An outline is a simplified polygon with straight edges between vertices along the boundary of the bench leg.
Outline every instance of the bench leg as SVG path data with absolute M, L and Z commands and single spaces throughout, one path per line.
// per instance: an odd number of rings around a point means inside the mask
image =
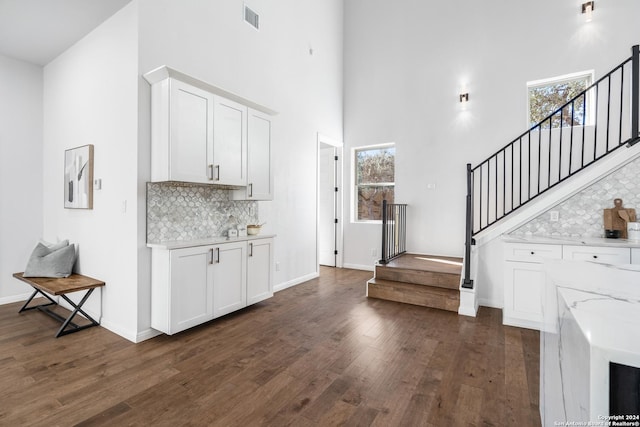
M 60 296 L 75 309 L 72 312 L 63 323 L 56 335 L 56 338 L 68 334 L 91 327 L 100 325 L 99 323 L 89 315 L 81 308 L 95 289 L 96 288 L 90 288 L 85 294 L 81 300 L 77 305 L 64 294 L 60 295 Z M 87 325 L 79 326 L 72 322 L 72 319 L 80 312 L 85 318 L 91 322 L 91 323 Z M 72 328 L 67 329 L 68 325 Z
M 56 305 L 57 303 L 50 297 L 46 294 L 34 288 L 34 292 L 33 293 L 30 297 L 25 303 L 19 311 L 19 313 L 29 310 L 38 309 L 42 307 L 46 307 L 52 305 Z M 38 306 L 27 307 L 29 304 L 38 293 L 42 295 L 50 301 L 49 303 L 37 305 Z

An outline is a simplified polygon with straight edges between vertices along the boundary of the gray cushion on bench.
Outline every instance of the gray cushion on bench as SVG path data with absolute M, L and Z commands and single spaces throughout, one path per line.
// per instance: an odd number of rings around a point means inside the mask
M 76 256 L 74 244 L 68 245 L 56 250 L 51 249 L 41 243 L 38 243 L 31 255 L 28 262 L 23 277 L 52 277 L 54 278 L 67 277 L 71 275 Z

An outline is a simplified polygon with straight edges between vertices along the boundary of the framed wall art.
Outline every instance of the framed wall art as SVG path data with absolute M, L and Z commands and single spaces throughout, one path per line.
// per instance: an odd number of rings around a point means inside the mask
M 94 145 L 87 145 L 65 150 L 64 171 L 64 207 L 74 209 L 93 209 L 93 167 Z

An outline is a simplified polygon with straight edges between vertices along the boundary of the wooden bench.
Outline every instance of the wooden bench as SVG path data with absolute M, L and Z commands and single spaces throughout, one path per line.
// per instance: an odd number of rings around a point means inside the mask
M 47 314 L 61 322 L 62 325 L 55 336 L 56 338 L 94 326 L 98 326 L 99 322 L 94 319 L 85 312 L 81 308 L 95 289 L 99 287 L 105 286 L 105 282 L 75 273 L 66 278 L 29 277 L 25 279 L 22 272 L 18 273 L 14 273 L 13 277 L 26 283 L 34 288 L 34 292 L 18 312 L 36 309 Z M 61 297 L 74 308 L 70 315 L 66 318 L 50 310 L 49 306 L 59 305 L 48 294 Z M 49 303 L 28 307 L 29 304 L 38 293 L 42 295 L 49 300 Z M 86 291 L 79 303 L 77 304 L 67 297 L 66 294 L 79 291 Z M 80 312 L 90 323 L 85 325 L 78 325 L 72 322 L 73 318 Z

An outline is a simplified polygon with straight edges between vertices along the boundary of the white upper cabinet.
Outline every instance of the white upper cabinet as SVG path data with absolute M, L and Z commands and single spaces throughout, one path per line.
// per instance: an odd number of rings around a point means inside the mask
M 247 166 L 247 107 L 236 102 L 221 97 L 214 96 L 213 123 L 214 129 L 213 136 L 213 183 L 229 185 L 246 186 L 247 182 L 246 170 Z
M 272 110 L 167 67 L 161 67 L 143 75 L 151 85 L 152 103 L 152 181 L 176 181 L 225 185 L 235 187 L 242 187 L 234 197 L 239 199 L 272 200 L 271 148 L 271 123 L 269 115 L 276 114 Z
M 271 117 L 257 110 L 249 109 L 248 116 L 247 169 L 247 184 L 246 189 L 237 190 L 233 192 L 233 198 L 237 200 L 273 200 L 273 175 L 271 170 L 272 150 L 272 126 Z
M 152 92 L 153 101 L 152 116 L 152 181 L 178 181 L 202 183 L 210 182 L 210 166 L 213 162 L 213 107 L 214 99 L 213 95 L 205 91 L 174 79 L 168 79 L 153 87 Z

